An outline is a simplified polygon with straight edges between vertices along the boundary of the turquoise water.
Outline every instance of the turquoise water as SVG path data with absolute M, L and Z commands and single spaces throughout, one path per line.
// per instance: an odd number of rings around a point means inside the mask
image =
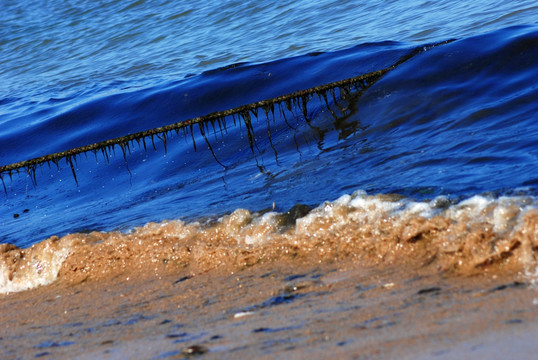
M 311 102 L 306 120 L 299 109 L 284 110 L 268 123 L 263 115 L 254 120 L 254 147 L 244 125 L 229 119 L 225 129 L 208 127 L 209 147 L 199 130 L 170 138 L 167 143 L 149 141 L 147 151 L 133 143 L 125 160 L 121 153 L 80 155 L 76 163 L 77 182 L 67 164 L 39 167 L 35 178 L 24 172 L 2 176 L 6 189 L 0 201 L 0 241 L 27 246 L 51 236 L 89 230 L 121 230 L 163 219 L 214 218 L 242 207 L 258 211 L 275 205 L 280 212 L 300 202 L 313 206 L 361 188 L 372 194 L 391 193 L 421 199 L 444 195 L 455 201 L 478 194 L 535 196 L 538 183 L 538 90 L 535 80 L 538 76 L 538 8 L 533 1 L 475 2 L 380 1 L 367 3 L 350 1 L 229 2 L 115 1 L 106 2 L 4 1 L 0 6 L 0 166 L 171 123 L 385 68 L 409 54 L 421 51 L 364 91 L 344 99 L 336 98 L 329 104 L 336 116 L 322 103 Z M 456 41 L 431 48 L 425 45 L 451 39 Z

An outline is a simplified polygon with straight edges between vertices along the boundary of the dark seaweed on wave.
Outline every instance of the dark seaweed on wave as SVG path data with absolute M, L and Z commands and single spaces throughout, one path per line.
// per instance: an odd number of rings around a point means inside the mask
M 174 131 L 178 137 L 181 130 L 185 137 L 190 132 L 194 148 L 196 150 L 193 127 L 199 125 L 200 132 L 213 156 L 219 164 L 225 167 L 216 157 L 206 135 L 210 123 L 215 134 L 218 126 L 221 133 L 226 127 L 226 118 L 232 117 L 235 124 L 238 119 L 244 123 L 246 127 L 250 149 L 254 151 L 255 144 L 253 135 L 252 116 L 257 118 L 262 110 L 269 124 L 270 115 L 275 119 L 275 107 L 285 117 L 285 111 L 291 112 L 295 109 L 299 109 L 308 122 L 308 102 L 316 95 L 322 104 L 324 104 L 336 119 L 337 115 L 330 109 L 328 96 L 330 95 L 336 105 L 338 97 L 345 99 L 355 92 L 362 92 L 374 84 L 385 74 L 416 55 L 433 47 L 446 44 L 455 40 L 448 40 L 441 42 L 418 47 L 387 68 L 350 78 L 299 91 L 289 94 L 251 103 L 227 110 L 214 112 L 203 116 L 107 140 L 76 148 L 6 165 L 0 166 L 0 179 L 3 183 L 4 191 L 7 192 L 3 176 L 9 176 L 12 181 L 14 173 L 18 174 L 22 171 L 28 174 L 36 185 L 36 168 L 46 163 L 50 168 L 53 163 L 59 170 L 63 160 L 71 169 L 74 180 L 78 183 L 75 167 L 77 156 L 93 152 L 96 157 L 100 152 L 108 162 L 110 156 L 114 155 L 116 146 L 122 150 L 122 154 L 126 162 L 130 148 L 135 142 L 147 152 L 149 141 L 156 151 L 155 139 L 161 141 L 166 152 L 168 138 Z M 271 142 L 271 134 L 268 126 L 268 137 Z

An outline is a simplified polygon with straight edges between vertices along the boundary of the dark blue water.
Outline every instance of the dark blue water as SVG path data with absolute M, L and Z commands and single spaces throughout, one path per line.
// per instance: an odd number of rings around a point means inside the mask
M 274 50 L 266 63 L 251 55 L 243 61 L 236 55 L 196 67 L 191 58 L 181 69 L 192 67 L 190 71 L 167 67 L 107 75 L 99 68 L 113 69 L 114 59 L 80 58 L 80 84 L 73 81 L 76 68 L 63 69 L 71 77 L 64 90 L 56 80 L 61 78 L 62 68 L 74 63 L 72 58 L 43 72 L 51 74 L 51 82 L 31 80 L 35 70 L 31 66 L 15 75 L 14 65 L 2 75 L 18 81 L 2 85 L 5 92 L 0 101 L 0 124 L 1 164 L 7 164 L 171 123 L 385 68 L 409 54 L 418 53 L 365 90 L 343 97 L 340 92 L 326 104 L 315 97 L 309 102 L 306 120 L 300 108 L 283 109 L 267 119 L 262 110 L 253 121 L 254 139 L 250 138 L 244 122 L 230 117 L 224 124 L 201 128 L 168 137 L 165 145 L 158 138 L 147 140 L 147 149 L 134 143 L 124 157 L 119 147 L 114 154 L 93 153 L 76 157 L 76 182 L 69 164 L 39 166 L 35 179 L 25 172 L 3 177 L 7 192 L 1 194 L 0 241 L 26 246 L 50 236 L 90 230 L 123 230 L 157 220 L 214 218 L 238 208 L 261 210 L 274 206 L 281 212 L 298 203 L 315 205 L 361 188 L 370 193 L 394 193 L 425 200 L 442 194 L 454 199 L 485 193 L 498 195 L 520 193 L 536 196 L 538 182 L 538 26 L 527 21 L 520 26 L 505 27 L 489 32 L 477 31 L 468 20 L 466 33 L 446 34 L 446 29 L 433 36 L 395 38 L 397 26 L 369 39 L 356 39 L 351 35 L 335 49 L 319 41 L 315 51 L 308 48 L 286 52 L 284 57 Z M 167 54 L 175 42 L 168 38 L 160 53 L 168 64 L 175 57 Z M 526 11 L 509 10 L 511 21 L 521 12 L 525 21 L 536 8 L 522 6 Z M 430 48 L 428 43 L 456 38 L 455 41 Z M 132 62 L 128 58 L 117 57 L 117 64 Z M 142 45 L 148 59 L 157 56 Z M 22 24 L 10 19 L 11 31 Z M 96 69 L 97 80 L 91 81 L 91 69 Z M 16 83 L 29 87 L 23 91 Z

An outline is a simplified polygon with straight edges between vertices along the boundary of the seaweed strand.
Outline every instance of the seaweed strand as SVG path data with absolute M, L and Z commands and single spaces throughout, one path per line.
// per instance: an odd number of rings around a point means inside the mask
M 454 40 L 450 40 L 439 43 L 418 47 L 387 68 L 361 75 L 299 91 L 293 93 L 256 102 L 230 109 L 216 112 L 167 125 L 99 142 L 14 163 L 0 166 L 0 177 L 4 174 L 11 176 L 14 171 L 18 172 L 22 169 L 31 174 L 35 171 L 37 165 L 52 162 L 58 166 L 60 160 L 64 159 L 72 169 L 74 180 L 78 183 L 73 162 L 79 154 L 101 151 L 108 163 L 109 159 L 109 152 L 113 152 L 116 145 L 123 147 L 133 142 L 142 140 L 145 151 L 147 147 L 145 140 L 149 137 L 155 150 L 154 136 L 156 136 L 166 143 L 166 133 L 187 128 L 190 129 L 194 147 L 196 152 L 196 146 L 194 142 L 193 125 L 211 122 L 213 126 L 215 121 L 219 123 L 226 117 L 232 116 L 234 120 L 236 115 L 245 119 L 251 148 L 253 147 L 252 128 L 250 121 L 250 112 L 256 116 L 259 108 L 270 109 L 274 115 L 274 106 L 284 104 L 291 112 L 291 104 L 300 101 L 299 105 L 303 111 L 303 115 L 307 120 L 307 102 L 315 94 L 325 94 L 329 92 L 335 101 L 335 92 L 336 88 L 341 93 L 349 93 L 352 87 L 364 89 L 372 85 L 388 72 L 414 56 L 432 47 L 448 43 Z

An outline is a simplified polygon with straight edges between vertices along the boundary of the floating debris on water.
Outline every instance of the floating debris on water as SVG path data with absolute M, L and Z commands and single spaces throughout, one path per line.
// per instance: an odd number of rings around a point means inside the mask
M 37 167 L 47 163 L 50 169 L 52 162 L 58 170 L 62 167 L 60 163 L 63 159 L 71 170 L 74 181 L 78 184 L 76 171 L 77 157 L 88 152 L 93 152 L 96 158 L 100 152 L 107 163 L 115 154 L 116 146 L 120 148 L 126 164 L 128 155 L 135 144 L 140 148 L 141 141 L 143 149 L 147 151 L 147 139 L 151 140 L 152 148 L 156 150 L 155 137 L 162 143 L 166 154 L 169 137 L 174 133 L 178 136 L 181 129 L 185 137 L 190 132 L 195 152 L 197 148 L 194 137 L 193 125 L 197 124 L 201 135 L 217 163 L 226 168 L 217 158 L 207 137 L 210 123 L 215 137 L 217 134 L 216 125 L 221 135 L 226 131 L 226 118 L 232 116 L 235 125 L 237 116 L 245 125 L 250 148 L 253 153 L 256 146 L 254 135 L 254 129 L 251 116 L 259 119 L 259 109 L 263 110 L 266 119 L 268 139 L 271 143 L 270 116 L 275 122 L 275 105 L 286 119 L 285 111 L 294 114 L 293 108 L 299 109 L 305 121 L 309 121 L 307 104 L 316 95 L 333 115 L 337 117 L 327 99 L 327 93 L 331 94 L 334 106 L 339 106 L 338 98 L 345 100 L 351 96 L 356 91 L 360 93 L 372 85 L 388 72 L 400 65 L 414 56 L 431 48 L 449 43 L 454 40 L 448 40 L 426 46 L 417 47 L 407 55 L 403 56 L 394 64 L 386 68 L 354 77 L 303 90 L 237 107 L 232 109 L 210 113 L 206 115 L 175 123 L 75 148 L 15 163 L 0 166 L 0 179 L 3 183 L 4 191 L 7 192 L 4 176 L 8 176 L 12 181 L 14 173 L 20 174 L 21 169 L 30 176 L 35 185 L 37 181 L 36 176 Z M 344 107 L 339 109 L 344 114 L 348 109 Z

